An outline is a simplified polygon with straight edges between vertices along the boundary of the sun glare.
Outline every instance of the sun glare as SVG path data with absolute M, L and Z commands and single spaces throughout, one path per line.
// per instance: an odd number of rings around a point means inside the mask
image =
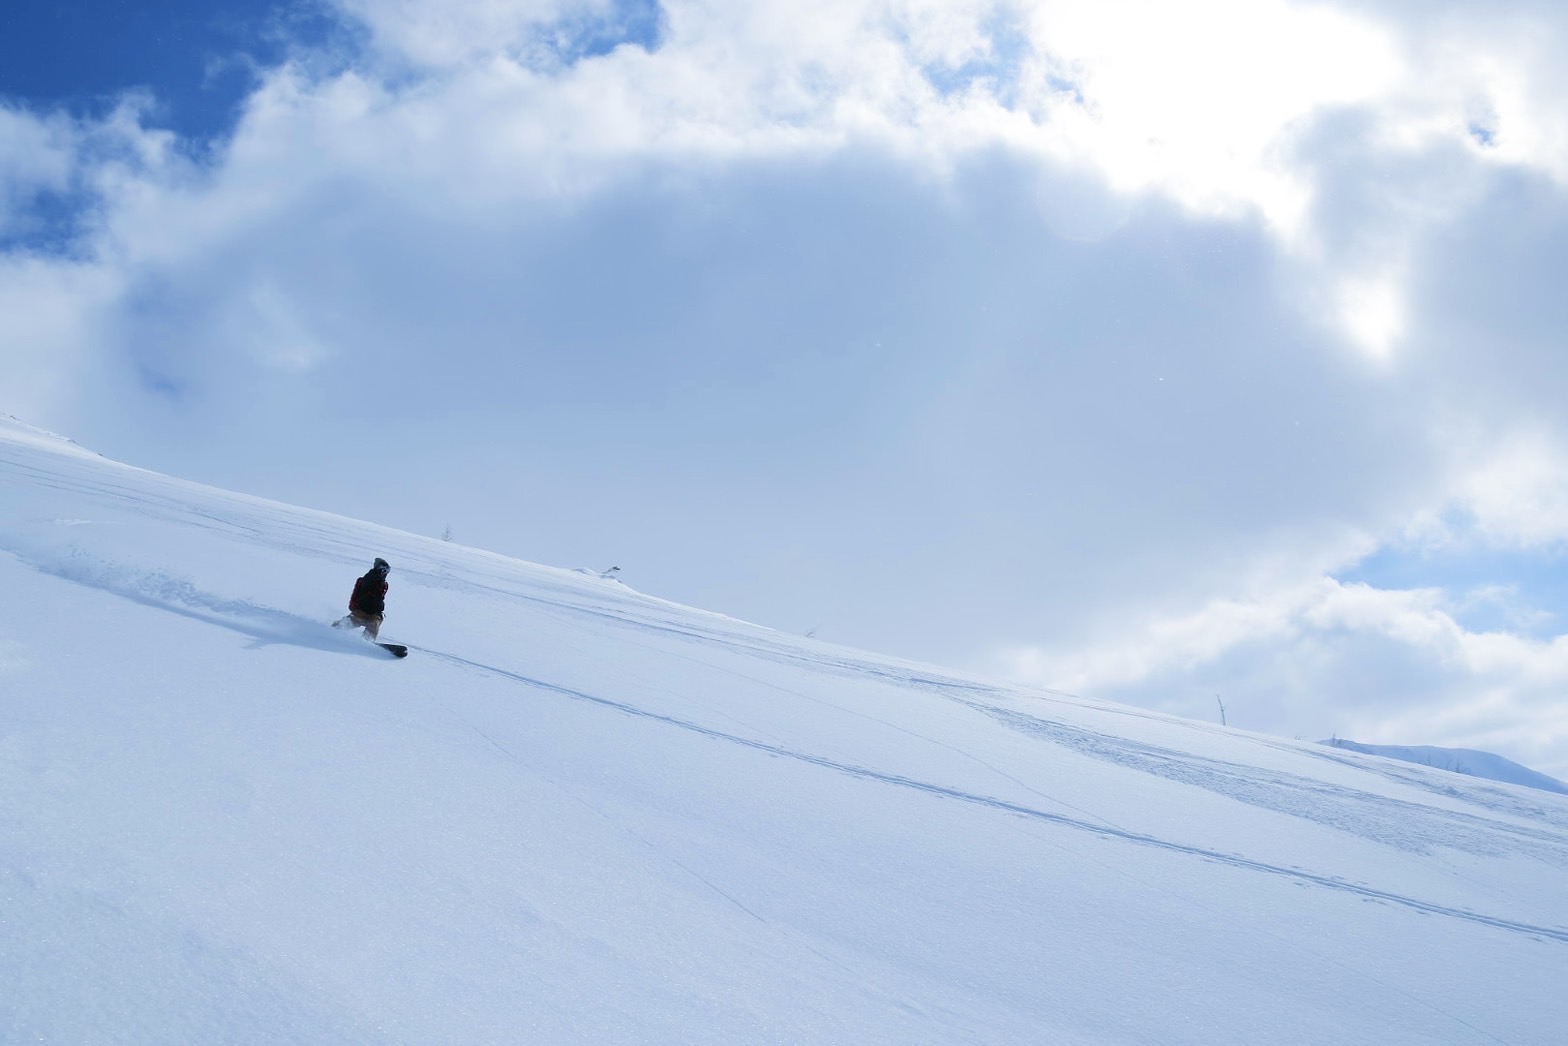
M 1349 279 L 1341 285 L 1338 304 L 1340 325 L 1353 343 L 1370 357 L 1381 362 L 1391 359 L 1406 328 L 1406 312 L 1403 292 L 1398 278 L 1391 274 L 1378 277 Z

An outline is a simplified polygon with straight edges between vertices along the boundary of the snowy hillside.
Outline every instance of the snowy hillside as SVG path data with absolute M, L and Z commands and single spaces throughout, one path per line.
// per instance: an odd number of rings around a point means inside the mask
M 1475 750 L 1420 746 L 1367 745 L 1344 739 L 1335 738 L 1321 743 L 1341 749 L 1405 761 L 1467 775 L 1568 795 L 1568 784 L 1492 753 Z
M 1568 1015 L 1568 798 L 1323 747 L 1017 689 L 790 636 L 638 594 L 616 582 L 203 487 L 117 464 L 11 421 L 0 424 L 0 1042 L 1374 1044 L 1561 1044 Z M 402 662 L 331 628 L 354 578 L 379 554 L 393 563 L 385 637 L 412 646 Z

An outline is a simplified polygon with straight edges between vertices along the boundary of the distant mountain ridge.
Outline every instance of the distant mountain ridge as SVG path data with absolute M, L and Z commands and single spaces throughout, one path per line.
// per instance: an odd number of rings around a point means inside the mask
M 1328 746 L 1405 761 L 1470 776 L 1529 787 L 1561 794 L 1568 794 L 1568 784 L 1494 754 L 1470 749 L 1455 749 L 1430 746 L 1400 746 L 1368 745 L 1344 739 L 1336 738 L 1319 742 Z

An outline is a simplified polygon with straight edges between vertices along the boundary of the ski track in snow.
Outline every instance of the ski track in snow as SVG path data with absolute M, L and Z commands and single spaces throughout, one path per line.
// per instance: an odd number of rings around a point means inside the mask
M 1121 829 L 1103 822 L 1095 823 L 1001 799 L 827 758 L 784 746 L 724 732 L 684 719 L 643 709 L 629 704 L 446 653 L 411 646 L 426 655 L 466 669 L 507 679 L 533 689 L 541 690 L 710 738 L 867 780 L 977 806 L 1136 845 L 1146 846 L 1354 895 L 1369 900 L 1390 903 L 1426 913 L 1458 919 L 1546 941 L 1568 944 L 1568 929 L 1533 925 L 1434 903 L 1327 876 Z
M 903 672 L 890 666 L 841 656 L 816 662 L 798 650 L 734 637 L 734 645 L 763 658 L 930 692 L 973 709 L 1013 729 L 1100 760 L 1203 789 L 1246 804 L 1301 818 L 1416 854 L 1426 855 L 1445 848 L 1486 856 L 1516 853 L 1568 869 L 1568 848 L 1560 834 L 1331 785 L 1297 775 L 1200 757 L 1183 751 L 1141 743 L 988 704 L 978 698 L 1012 696 L 1006 688 L 923 673 L 916 665 Z M 1447 783 L 1438 775 L 1402 765 L 1342 756 L 1337 750 L 1272 742 L 1277 750 L 1320 758 L 1502 813 L 1568 830 L 1568 809 L 1469 778 Z M 976 762 L 1051 802 L 1058 802 L 986 762 Z M 964 751 L 890 724 L 882 724 L 970 758 Z M 655 629 L 709 643 L 715 636 L 693 636 L 689 630 Z M 1390 834 L 1390 817 L 1406 829 Z M 1149 712 L 1147 718 L 1165 723 L 1170 718 Z M 811 695 L 788 689 L 790 695 L 816 701 Z M 834 705 L 840 712 L 867 718 L 863 714 Z M 747 676 L 750 681 L 769 686 L 775 685 Z

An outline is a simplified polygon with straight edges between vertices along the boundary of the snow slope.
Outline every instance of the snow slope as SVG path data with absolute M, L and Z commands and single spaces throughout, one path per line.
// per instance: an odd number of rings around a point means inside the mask
M 1477 750 L 1422 746 L 1368 745 L 1336 737 L 1319 743 L 1347 750 L 1415 763 L 1456 773 L 1535 788 L 1568 795 L 1568 784 L 1492 753 Z
M 1006 686 L 778 633 L 638 594 L 611 580 L 512 560 L 339 517 L 230 494 L 113 463 L 14 422 L 0 423 L 0 1042 L 663 1043 L 1563 1043 L 1568 1025 L 1568 798 L 1347 752 Z M 331 628 L 352 581 L 379 554 L 394 564 L 385 637 L 413 646 L 402 662 Z

